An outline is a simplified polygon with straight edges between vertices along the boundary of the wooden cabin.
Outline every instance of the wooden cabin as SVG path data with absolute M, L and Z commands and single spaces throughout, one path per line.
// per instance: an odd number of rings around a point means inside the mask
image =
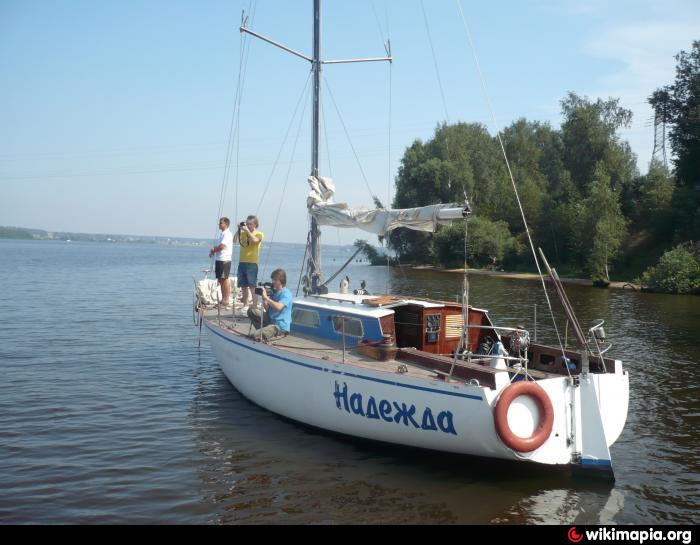
M 375 296 L 344 294 L 328 294 L 295 300 L 292 327 L 293 332 L 317 336 L 330 340 L 340 340 L 341 336 L 339 316 L 345 316 L 346 341 L 355 345 L 359 340 L 380 341 L 387 335 L 394 337 L 397 347 L 413 348 L 433 354 L 451 355 L 458 348 L 464 325 L 462 305 L 456 303 L 413 299 L 404 299 L 393 296 Z M 469 308 L 469 324 L 476 327 L 470 330 L 467 350 L 476 352 L 483 338 L 489 336 L 498 341 L 496 331 L 488 328 L 492 326 L 486 310 Z
M 450 375 L 467 380 L 475 378 L 482 384 L 493 386 L 495 370 L 490 367 L 492 359 L 483 349 L 498 341 L 514 356 L 509 335 L 501 336 L 493 326 L 487 311 L 470 307 L 468 315 L 470 328 L 466 347 L 461 348 L 473 354 L 470 363 L 460 359 L 457 368 L 453 365 L 455 352 L 459 347 L 464 326 L 462 305 L 454 302 L 402 298 L 395 296 L 374 296 L 332 293 L 295 299 L 293 310 L 292 333 L 298 336 L 319 339 L 345 345 L 373 358 L 384 360 L 390 358 L 430 368 L 440 375 Z M 527 352 L 530 373 L 540 379 L 548 375 L 580 374 L 580 352 L 565 350 L 566 361 L 562 356 L 562 351 L 557 347 L 531 343 Z M 614 372 L 616 360 L 590 356 L 590 365 L 594 372 Z

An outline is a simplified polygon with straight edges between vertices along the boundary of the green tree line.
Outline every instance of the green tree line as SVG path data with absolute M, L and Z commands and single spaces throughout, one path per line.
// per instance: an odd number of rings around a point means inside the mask
M 541 247 L 562 272 L 599 280 L 640 278 L 665 252 L 681 245 L 697 262 L 698 254 L 692 242 L 700 240 L 700 41 L 695 41 L 690 51 L 677 54 L 676 82 L 654 92 L 648 100 L 668 126 L 673 162 L 668 167 L 653 160 L 646 175 L 637 170 L 637 160 L 628 143 L 620 139 L 617 131 L 630 125 L 633 114 L 613 98 L 592 100 L 570 91 L 561 101 L 562 122 L 558 130 L 548 124 L 519 118 L 500 133 L 508 161 L 506 165 L 499 140 L 478 123 L 439 124 L 429 141 L 416 140 L 404 152 L 396 180 L 394 208 L 406 208 L 444 202 L 463 202 L 466 195 L 474 212 L 467 226 L 467 259 L 470 267 L 494 266 L 511 270 L 532 270 L 534 266 L 525 228 L 508 169 L 512 174 L 534 244 Z M 387 242 L 403 263 L 429 262 L 442 266 L 456 266 L 464 262 L 465 225 L 458 222 L 433 234 L 400 229 L 393 232 Z

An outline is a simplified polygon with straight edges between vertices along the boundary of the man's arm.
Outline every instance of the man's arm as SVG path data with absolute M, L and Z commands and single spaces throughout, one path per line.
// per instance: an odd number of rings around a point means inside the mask
M 248 234 L 250 244 L 251 243 L 256 245 L 260 243 L 261 239 L 258 235 L 251 232 L 247 226 L 245 226 L 241 228 L 246 231 Z
M 211 248 L 209 255 L 211 258 L 214 254 L 224 250 L 227 246 L 227 244 L 225 244 L 225 237 L 224 240 L 219 244 Z
M 286 305 L 283 303 L 275 301 L 268 296 L 266 290 L 263 290 L 262 297 L 265 304 L 269 307 L 274 308 L 278 312 L 284 309 Z
M 212 257 L 214 254 L 219 252 L 226 248 L 226 245 L 222 243 L 218 245 L 211 248 L 209 253 L 209 257 Z

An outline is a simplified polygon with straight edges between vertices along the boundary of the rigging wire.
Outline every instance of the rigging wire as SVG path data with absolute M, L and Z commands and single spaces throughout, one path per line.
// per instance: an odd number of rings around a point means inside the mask
M 387 160 L 387 200 L 385 208 L 392 209 L 391 191 L 392 171 L 392 158 L 391 154 L 393 118 L 393 61 L 389 63 L 388 85 L 388 99 L 387 132 L 388 145 Z M 387 233 L 382 239 L 382 243 L 385 248 L 386 258 L 385 289 L 385 293 L 389 293 L 389 273 L 390 261 L 389 250 L 391 242 L 391 233 Z M 391 56 L 391 41 L 390 22 L 386 0 L 384 2 L 385 18 L 387 29 L 387 37 L 385 41 L 385 48 L 388 56 Z
M 236 159 L 235 163 L 236 172 L 238 172 L 239 153 L 240 145 L 240 116 L 242 97 L 251 45 L 251 41 L 248 36 L 241 33 L 242 42 L 239 59 L 239 68 L 238 81 L 234 103 L 234 113 L 232 117 L 230 130 L 234 133 L 229 137 L 224 174 L 226 182 L 223 189 L 222 200 L 220 204 L 220 215 L 223 211 L 225 201 L 228 181 L 230 173 L 233 142 L 236 141 Z M 238 180 L 236 175 L 236 183 L 235 206 L 237 206 L 238 200 Z M 250 18 L 254 17 L 254 13 L 255 5 L 251 2 L 249 5 L 249 11 L 253 10 Z M 242 20 L 246 14 L 242 13 Z
M 310 228 L 307 228 L 307 243 L 306 243 L 304 256 L 302 259 L 302 263 L 300 269 L 300 274 L 296 292 L 294 297 L 298 296 L 302 280 L 304 276 L 305 267 L 306 263 L 306 256 L 307 256 L 310 244 Z M 310 227 L 310 221 L 307 215 L 307 227 Z
M 374 1 L 370 0 L 370 4 L 372 9 L 382 42 L 385 46 L 386 51 L 388 56 L 390 56 L 390 38 L 391 34 L 390 29 L 390 24 L 386 0 L 384 1 L 384 5 L 386 28 L 386 36 L 382 26 L 376 10 L 375 8 Z
M 342 116 L 340 112 L 331 89 L 327 80 L 324 75 L 323 79 L 334 107 L 341 123 L 347 139 L 359 168 L 363 179 L 372 200 L 376 198 L 372 191 L 367 178 L 361 164 L 360 160 Z
M 458 353 L 464 348 L 469 349 L 467 336 L 469 331 L 469 290 L 470 286 L 468 276 L 467 258 L 468 242 L 468 219 L 465 217 L 464 244 L 463 252 L 464 266 L 464 272 L 462 298 L 462 306 L 463 328 L 458 347 L 455 351 L 452 366 L 450 372 L 451 377 L 457 360 Z M 432 56 L 436 77 L 440 91 L 446 122 L 445 131 L 446 161 L 449 162 L 450 158 L 450 119 L 443 85 L 440 74 L 439 66 L 436 55 L 429 24 L 423 0 L 421 0 L 421 9 L 428 39 Z M 452 169 L 448 168 L 447 176 L 448 190 L 452 189 L 451 170 Z M 467 203 L 466 185 L 463 181 L 464 202 Z M 466 340 L 466 348 L 464 345 Z
M 449 117 L 444 90 L 441 79 L 437 60 L 428 21 L 423 0 L 420 2 L 425 26 L 431 51 L 433 61 L 440 92 L 446 120 L 449 124 Z
M 326 158 L 328 166 L 328 170 L 329 176 L 332 180 L 334 178 L 331 160 L 330 147 L 328 137 L 328 133 L 324 105 L 323 101 L 320 101 L 321 118 L 323 125 L 323 132 L 325 144 Z M 337 242 L 338 246 L 341 246 L 340 228 L 336 227 L 335 229 L 337 237 Z M 308 245 L 307 250 L 308 252 Z
M 229 131 L 226 155 L 220 193 L 219 207 L 217 213 L 217 219 L 222 216 L 227 191 L 232 159 L 234 141 L 236 142 L 238 150 L 240 145 L 240 109 L 247 70 L 247 65 L 250 49 L 250 42 L 245 34 L 241 33 L 239 41 L 239 63 L 238 78 L 234 100 L 234 106 Z M 236 158 L 236 208 L 238 201 L 238 160 L 239 156 L 237 151 Z M 256 5 L 252 0 L 249 4 L 249 11 L 251 11 L 251 18 L 255 17 L 254 16 Z M 245 11 L 242 15 L 242 20 L 245 16 Z M 214 238 L 216 240 L 216 231 Z
M 388 148 L 387 183 L 387 200 L 384 208 L 388 210 L 392 207 L 391 198 L 391 140 L 392 118 L 392 64 L 391 61 L 389 66 L 388 87 Z M 385 34 L 376 10 L 375 5 L 373 0 L 370 1 L 371 6 L 379 32 L 381 38 L 388 56 L 390 56 L 391 47 L 390 40 L 390 28 L 387 4 L 386 0 L 384 4 L 385 18 L 387 30 Z M 382 245 L 386 250 L 386 264 L 387 268 L 385 276 L 385 293 L 389 293 L 389 273 L 390 259 L 388 251 L 390 239 L 388 234 L 381 238 Z
M 270 249 L 267 253 L 264 265 L 262 269 L 262 277 L 265 278 L 267 268 L 271 251 L 271 247 L 274 242 L 281 211 L 293 163 L 302 126 L 302 123 L 307 106 L 310 100 L 304 100 L 304 107 L 299 118 L 299 123 L 295 140 L 293 146 L 287 172 L 280 196 L 279 204 L 275 218 L 272 236 L 270 240 Z M 305 90 L 309 89 L 309 93 L 311 88 L 305 85 Z
M 463 328 L 457 348 L 453 355 L 453 360 L 449 375 L 451 378 L 457 362 L 458 355 L 462 353 L 463 347 L 469 352 L 469 341 L 468 337 L 469 331 L 469 287 L 467 263 L 467 258 L 468 222 L 468 218 L 464 218 L 464 250 L 463 248 L 464 264 L 463 291 L 462 296 L 462 310 Z M 466 193 L 465 195 L 465 203 L 466 201 Z
M 261 197 L 256 209 L 256 215 L 257 215 L 264 201 L 283 151 L 296 117 L 299 107 L 307 96 L 309 85 L 311 78 L 311 72 L 310 72 L 300 95 L 287 128 L 281 145 L 274 162 Z M 300 117 L 303 118 L 303 112 Z M 306 105 L 304 109 L 305 112 Z
M 328 133 L 327 128 L 326 119 L 323 101 L 320 101 L 321 117 L 323 124 L 323 128 L 326 152 L 327 157 L 329 177 L 333 178 L 333 174 L 331 162 L 330 149 L 328 138 Z
M 391 36 L 391 20 L 390 20 L 387 2 L 386 0 L 384 2 L 385 18 L 387 27 L 387 31 L 388 41 L 387 39 L 388 42 Z
M 234 100 L 234 105 L 230 123 L 229 132 L 220 192 L 220 197 L 217 212 L 217 218 L 221 217 L 226 194 L 230 169 L 233 143 L 235 136 L 236 119 L 238 114 L 239 96 L 243 74 L 243 63 L 244 53 L 247 43 L 246 38 L 242 33 L 239 40 L 240 47 L 238 80 Z
M 392 121 L 393 77 L 393 68 L 391 62 L 389 67 L 388 86 L 388 157 L 387 180 L 387 200 L 385 208 L 389 210 L 392 206 L 391 197 L 391 165 Z M 387 267 L 385 277 L 385 293 L 389 293 L 389 273 L 390 259 L 389 255 L 390 237 L 391 233 L 387 233 L 383 240 L 386 249 Z M 390 51 L 390 42 L 386 41 L 388 42 Z
M 236 149 L 235 178 L 234 210 L 234 217 L 238 218 L 239 191 L 240 171 L 240 111 L 243 88 L 241 88 L 241 98 L 239 98 L 238 111 L 238 116 L 236 132 L 236 140 L 237 144 Z M 251 25 L 255 18 L 255 13 L 258 3 L 252 0 L 249 4 L 249 9 L 251 12 Z M 250 45 L 246 51 L 245 66 L 246 71 L 250 52 Z
M 391 139 L 392 117 L 393 81 L 393 70 L 392 63 L 389 63 L 389 90 L 387 130 L 389 148 L 387 152 L 387 165 L 386 188 L 386 204 L 385 208 L 388 210 L 392 208 L 391 199 Z M 392 233 L 387 233 L 382 240 L 382 245 L 384 246 L 386 255 L 386 273 L 384 276 L 384 293 L 389 293 L 389 268 L 391 261 L 389 257 L 389 248 L 391 241 L 390 237 Z M 391 52 L 391 43 L 387 39 L 388 48 Z M 385 2 L 384 7 L 387 7 Z
M 436 54 L 435 51 L 431 34 L 428 20 L 423 0 L 421 0 L 421 8 L 424 22 L 430 47 L 437 80 L 441 96 L 445 117 L 446 124 L 445 131 L 446 161 L 449 161 L 450 155 L 450 133 L 449 129 L 450 119 L 445 95 Z M 452 184 L 451 175 L 451 169 L 448 169 L 447 175 L 448 179 L 448 189 L 451 189 Z
M 500 130 L 496 121 L 494 110 L 487 89 L 485 79 L 482 72 L 470 30 L 465 17 L 460 0 L 455 0 L 457 5 L 466 34 L 474 59 L 484 95 L 488 105 L 494 127 L 505 161 L 507 169 L 515 194 L 529 243 L 541 281 L 545 296 L 549 309 L 555 331 L 562 353 L 563 358 L 566 358 L 559 331 L 557 326 L 549 296 L 539 262 L 537 258 L 530 232 L 514 178 L 501 136 Z M 568 374 L 571 375 L 568 365 L 565 365 Z
M 370 0 L 370 4 L 373 12 L 379 33 L 383 43 L 387 43 L 387 39 L 385 37 L 384 31 L 376 11 L 375 4 L 373 0 Z M 386 1 L 384 4 L 386 10 Z
M 391 208 L 392 204 L 391 203 L 391 152 L 392 136 L 393 90 L 393 68 L 390 62 L 388 81 L 388 135 L 387 184 L 387 200 L 386 207 Z

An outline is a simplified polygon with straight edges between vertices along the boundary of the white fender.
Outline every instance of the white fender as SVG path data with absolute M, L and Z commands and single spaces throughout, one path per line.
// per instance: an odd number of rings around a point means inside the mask
M 499 341 L 492 347 L 492 354 L 494 355 L 491 359 L 490 367 L 503 372 L 495 374 L 495 382 L 496 390 L 500 390 L 510 383 L 509 374 L 508 376 L 506 362 L 502 356 L 507 356 L 508 354 L 502 343 Z

